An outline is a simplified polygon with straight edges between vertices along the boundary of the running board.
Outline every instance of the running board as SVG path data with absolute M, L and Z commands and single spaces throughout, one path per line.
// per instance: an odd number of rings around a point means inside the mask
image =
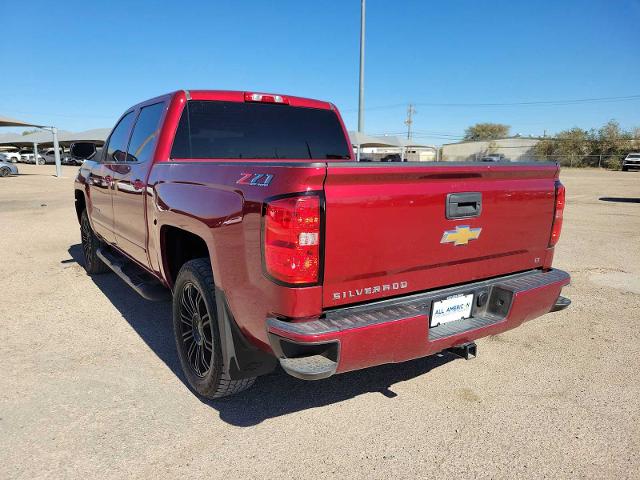
M 162 285 L 148 273 L 140 267 L 122 255 L 117 253 L 110 249 L 105 247 L 97 249 L 96 253 L 98 257 L 135 291 L 144 298 L 151 301 L 167 301 L 171 299 L 170 291 Z

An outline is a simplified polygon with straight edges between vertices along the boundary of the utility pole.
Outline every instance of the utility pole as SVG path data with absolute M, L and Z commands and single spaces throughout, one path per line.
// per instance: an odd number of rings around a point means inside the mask
M 409 104 L 407 111 L 407 118 L 404 123 L 407 125 L 407 139 L 412 139 L 412 131 L 413 117 L 417 112 L 414 107 L 413 104 Z
M 51 127 L 51 130 L 53 138 L 54 155 L 56 172 L 56 177 L 61 177 L 61 161 L 59 147 L 58 136 L 56 127 Z
M 358 133 L 362 134 L 364 130 L 364 72 L 365 50 L 365 6 L 366 0 L 361 0 L 361 20 L 360 43 L 359 81 L 358 121 Z M 360 162 L 361 152 L 361 145 L 358 143 L 357 148 L 356 161 Z
M 358 131 L 362 133 L 364 130 L 364 72 L 365 50 L 365 14 L 366 0 L 361 0 L 361 21 L 360 44 L 360 53 L 359 76 L 359 93 L 358 116 Z

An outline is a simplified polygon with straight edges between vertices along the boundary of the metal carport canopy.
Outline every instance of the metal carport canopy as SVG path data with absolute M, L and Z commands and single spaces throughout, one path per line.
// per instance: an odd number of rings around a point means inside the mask
M 41 127 L 44 125 L 40 125 L 23 121 L 0 115 L 0 127 L 25 126 L 30 126 Z
M 100 143 L 105 143 L 108 136 L 111 130 L 110 128 L 99 128 L 78 132 L 65 132 L 60 135 L 59 140 L 62 143 L 69 144 L 82 141 Z
M 0 115 L 0 126 L 9 127 L 32 126 L 49 131 L 52 136 L 52 143 L 55 149 L 54 153 L 56 169 L 56 177 L 61 177 L 61 164 L 59 152 L 59 148 L 57 134 L 57 128 L 55 127 L 32 123 L 27 122 Z M 33 141 L 34 155 L 34 160 L 36 166 L 38 162 L 37 141 Z
M 0 145 L 9 145 L 19 147 L 31 146 L 35 143 L 39 145 L 45 145 L 53 143 L 51 132 L 47 131 L 38 131 L 25 135 L 19 134 L 15 134 L 12 136 L 1 138 Z M 68 133 L 63 131 L 58 133 L 58 135 Z
M 401 146 L 399 139 L 391 136 L 379 137 L 368 135 L 361 132 L 353 131 L 348 131 L 350 139 L 353 146 L 366 147 L 397 147 Z
M 59 144 L 67 146 L 72 143 L 82 141 L 100 143 L 104 143 L 110 132 L 110 128 L 100 128 L 79 132 L 58 131 L 58 138 Z M 45 146 L 50 146 L 53 142 L 50 133 L 42 131 L 30 133 L 26 135 L 18 134 L 11 135 L 0 138 L 0 146 L 12 146 L 19 147 L 30 146 L 34 143 Z

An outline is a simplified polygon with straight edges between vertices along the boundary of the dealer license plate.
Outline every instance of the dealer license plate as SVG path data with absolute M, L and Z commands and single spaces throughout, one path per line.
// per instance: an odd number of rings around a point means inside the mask
M 443 300 L 434 302 L 433 304 L 430 322 L 431 327 L 463 319 L 470 317 L 473 303 L 473 294 L 451 296 Z

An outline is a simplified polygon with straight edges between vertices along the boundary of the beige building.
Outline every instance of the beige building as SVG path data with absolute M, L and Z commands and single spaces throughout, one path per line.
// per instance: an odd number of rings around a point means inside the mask
M 442 161 L 474 161 L 479 160 L 484 156 L 490 154 L 502 154 L 507 159 L 514 161 L 525 161 L 536 160 L 534 148 L 541 139 L 533 137 L 512 137 L 488 141 L 475 141 L 446 144 L 442 145 Z
M 404 148 L 404 153 L 402 147 L 364 147 L 361 154 L 363 158 L 372 161 L 386 161 L 395 157 L 400 158 L 404 158 L 405 161 L 435 161 L 436 157 L 436 147 L 422 146 L 409 146 Z

